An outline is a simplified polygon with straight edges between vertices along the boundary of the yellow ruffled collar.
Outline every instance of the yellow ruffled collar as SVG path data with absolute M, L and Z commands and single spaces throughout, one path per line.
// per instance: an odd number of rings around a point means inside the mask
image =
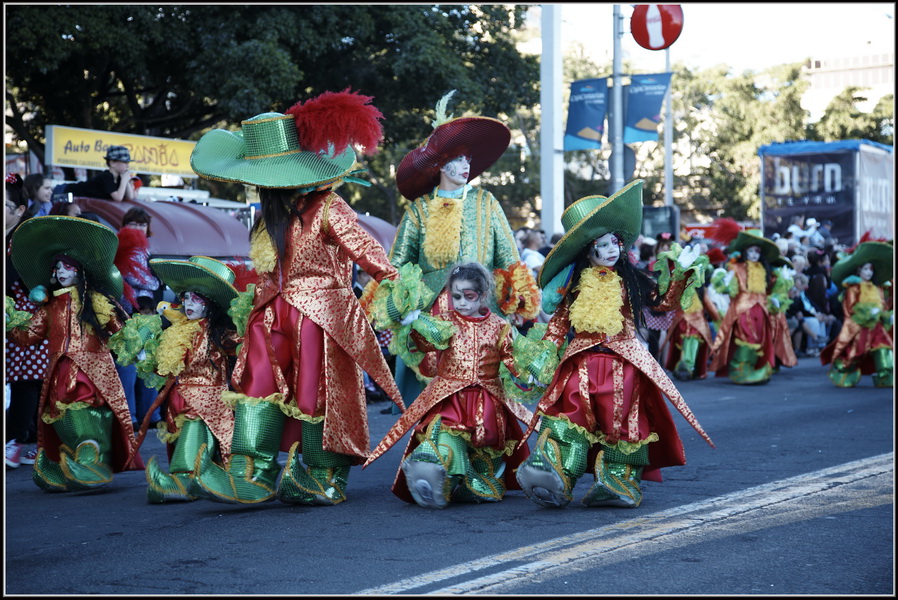
M 582 271 L 579 282 L 573 291 L 579 293 L 570 308 L 570 322 L 576 331 L 604 334 L 610 336 L 620 333 L 624 326 L 622 287 L 622 280 L 615 270 L 608 267 L 591 267 Z

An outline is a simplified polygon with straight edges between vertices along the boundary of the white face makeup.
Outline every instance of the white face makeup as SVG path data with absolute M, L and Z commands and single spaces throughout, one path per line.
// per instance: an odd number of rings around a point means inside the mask
M 603 266 L 610 267 L 615 265 L 620 256 L 620 248 L 617 237 L 612 233 L 608 233 L 596 239 L 588 256 L 591 266 Z
M 54 271 L 55 276 L 57 280 L 62 287 L 67 287 L 72 285 L 77 281 L 78 275 L 78 271 L 77 267 L 71 266 L 66 264 L 62 261 L 57 261 Z
M 481 294 L 473 288 L 473 282 L 466 280 L 455 280 L 452 284 L 450 292 L 454 309 L 460 314 L 467 317 L 475 316 L 479 316 L 482 303 Z
M 746 259 L 751 262 L 757 262 L 760 258 L 761 254 L 760 247 L 753 245 L 746 249 Z
M 469 156 L 462 155 L 450 161 L 441 167 L 440 188 L 448 191 L 452 191 L 458 189 L 467 183 L 470 173 L 470 166 L 471 160 Z
M 861 266 L 859 270 L 859 274 L 860 278 L 864 281 L 869 281 L 873 278 L 874 272 L 873 265 L 870 263 L 866 263 Z
M 206 317 L 208 309 L 206 300 L 199 295 L 193 292 L 185 292 L 183 296 L 183 304 L 185 314 L 189 320 L 194 320 Z

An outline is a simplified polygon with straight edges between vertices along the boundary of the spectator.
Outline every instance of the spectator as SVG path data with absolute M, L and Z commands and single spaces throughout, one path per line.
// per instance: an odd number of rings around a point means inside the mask
M 10 388 L 10 404 L 5 414 L 6 420 L 6 466 L 17 469 L 21 464 L 33 464 L 37 451 L 35 447 L 26 447 L 37 442 L 37 410 L 42 383 L 49 363 L 48 339 L 24 348 L 7 339 L 5 362 L 5 382 Z M 20 225 L 28 219 L 27 208 L 28 200 L 22 180 L 17 174 L 7 175 L 5 186 L 6 264 L 4 277 L 6 296 L 13 299 L 15 309 L 33 314 L 39 308 L 30 301 L 28 291 L 11 260 L 10 245 L 13 235 Z
M 519 253 L 523 250 L 524 246 L 524 239 L 530 231 L 530 227 L 521 227 L 514 231 L 514 236 L 517 247 Z
M 136 198 L 136 194 L 132 180 L 134 173 L 129 169 L 131 158 L 129 150 L 123 146 L 110 146 L 105 157 L 107 169 L 96 176 L 86 181 L 61 185 L 56 187 L 55 193 L 71 193 L 75 196 L 80 196 L 106 199 L 115 201 L 132 200 Z
M 790 329 L 792 333 L 793 347 L 799 356 L 812 357 L 817 357 L 828 341 L 827 326 L 832 323 L 832 315 L 827 315 L 809 299 L 806 293 L 808 286 L 808 276 L 799 272 L 794 278 L 794 283 L 793 304 L 786 310 L 787 323 L 791 317 L 795 326 L 790 323 Z
M 122 304 L 129 316 L 138 308 L 137 298 L 144 296 L 155 298 L 161 284 L 153 274 L 149 266 L 149 238 L 153 235 L 151 229 L 151 215 L 141 207 L 133 207 L 124 214 L 118 234 L 119 245 L 116 254 L 115 263 L 122 275 L 124 282 L 124 293 Z
M 551 236 L 551 238 L 549 241 L 544 247 L 540 248 L 539 252 L 545 256 L 547 256 L 550 251 L 561 238 L 563 234 L 556 233 Z M 543 232 L 544 237 L 546 232 Z
M 28 212 L 29 216 L 43 216 L 49 214 L 52 206 L 52 198 L 53 190 L 50 179 L 41 174 L 38 173 L 25 176 L 24 184 L 28 199 Z
M 823 248 L 826 240 L 825 236 L 820 231 L 820 223 L 814 218 L 812 217 L 807 219 L 806 224 L 810 232 L 808 236 L 810 245 L 817 248 Z
M 544 247 L 546 243 L 545 235 L 541 230 L 529 229 L 523 237 L 522 243 L 523 247 L 520 256 L 522 261 L 533 270 L 534 277 L 538 276 L 539 270 L 545 260 L 545 256 L 539 252 L 540 248 Z
M 48 214 L 56 216 L 61 216 L 82 217 L 82 212 L 78 203 L 74 201 L 70 202 L 59 202 L 53 203 Z

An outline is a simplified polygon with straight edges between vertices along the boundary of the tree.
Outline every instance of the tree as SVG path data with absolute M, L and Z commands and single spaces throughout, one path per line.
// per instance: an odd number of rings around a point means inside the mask
M 893 138 L 893 95 L 888 95 L 880 99 L 872 113 L 862 112 L 857 105 L 867 100 L 862 87 L 848 86 L 828 103 L 821 120 L 809 127 L 809 139 L 821 141 L 834 141 L 852 139 L 866 139 L 891 145 Z
M 25 143 L 42 161 L 45 126 L 52 124 L 193 140 L 212 127 L 238 127 L 241 120 L 268 111 L 283 112 L 295 103 L 329 90 L 351 89 L 370 96 L 385 116 L 383 152 L 365 161 L 373 187 L 345 191 L 357 208 L 396 222 L 397 193 L 389 168 L 427 136 L 431 128 L 424 117 L 431 115 L 436 101 L 451 89 L 458 89 L 456 114 L 470 112 L 501 118 L 538 102 L 539 60 L 516 52 L 513 33 L 524 25 L 525 5 L 187 5 L 23 5 L 6 7 L 7 64 L 16 66 L 7 70 L 7 121 L 16 139 Z

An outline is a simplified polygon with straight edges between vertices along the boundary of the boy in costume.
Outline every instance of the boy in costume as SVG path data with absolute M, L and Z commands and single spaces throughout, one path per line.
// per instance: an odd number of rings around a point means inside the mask
M 479 263 L 465 263 L 452 267 L 446 283 L 452 308 L 437 315 L 415 311 L 401 322 L 406 325 L 416 321 L 410 333 L 419 352 L 437 353 L 436 369 L 422 368 L 422 372 L 433 378 L 419 397 L 394 425 L 367 460 L 365 467 L 378 458 L 410 430 L 414 429 L 392 487 L 393 494 L 408 502 L 431 508 L 444 508 L 451 502 L 500 502 L 507 489 L 520 489 L 512 473 L 530 452 L 526 447 L 515 448 L 524 437 L 518 421 L 528 424 L 532 413 L 506 392 L 500 373 L 501 364 L 513 375 L 517 373 L 513 354 L 514 336 L 513 326 L 486 307 L 494 286 L 492 274 Z M 389 323 L 387 296 L 391 302 L 397 296 L 382 293 L 393 282 L 384 282 L 374 300 L 378 324 Z M 406 285 L 415 278 L 404 268 L 400 285 Z
M 544 310 L 552 315 L 544 337 L 563 352 L 555 375 L 539 402 L 525 437 L 531 434 L 539 422 L 539 436 L 532 452 L 517 471 L 517 479 L 527 496 L 538 505 L 561 508 L 571 502 L 573 489 L 578 479 L 591 467 L 596 481 L 581 502 L 587 506 L 638 506 L 642 499 L 641 478 L 659 481 L 661 467 L 686 464 L 684 450 L 673 420 L 663 400 L 666 395 L 683 416 L 710 445 L 714 446 L 667 375 L 637 336 L 637 322 L 644 306 L 667 312 L 678 304 L 689 306 L 696 287 L 703 284 L 707 258 L 694 249 L 682 249 L 675 243 L 659 256 L 653 269 L 659 272 L 657 282 L 630 262 L 628 252 L 642 226 L 642 180 L 635 180 L 610 197 L 588 196 L 570 205 L 560 217 L 566 233 L 548 255 L 540 274 Z M 574 337 L 565 345 L 572 329 Z
M 854 387 L 859 382 L 861 375 L 871 374 L 875 387 L 892 387 L 894 366 L 893 343 L 891 333 L 893 318 L 891 298 L 886 296 L 886 289 L 891 294 L 894 248 L 892 244 L 881 240 L 869 240 L 869 234 L 865 234 L 859 243 L 832 267 L 832 281 L 843 290 L 841 294 L 845 320 L 837 337 L 825 347 L 820 356 L 821 364 L 831 366 L 828 375 L 837 387 Z
M 347 92 L 327 93 L 291 107 L 286 114 L 264 113 L 243 121 L 241 133 L 217 129 L 202 136 L 191 155 L 191 166 L 201 177 L 258 186 L 262 212 L 250 234 L 250 256 L 258 277 L 242 343 L 231 380 L 233 391 L 222 395 L 235 408 L 235 424 L 230 457 L 224 467 L 206 459 L 209 453 L 200 453 L 195 479 L 208 498 L 228 503 L 259 503 L 276 497 L 284 503 L 331 505 L 344 501 L 350 466 L 360 464 L 368 457 L 370 446 L 362 371 L 367 372 L 399 408 L 405 408 L 372 329 L 352 289 L 353 262 L 378 280 L 398 277 L 382 246 L 358 224 L 356 213 L 333 189 L 357 173 L 355 146 L 374 151 L 382 136 L 380 111 L 368 104 L 371 98 Z M 289 452 L 283 472 L 277 460 L 279 451 Z
M 160 315 L 134 315 L 112 341 L 121 362 L 130 363 L 143 351 L 143 357 L 139 362 L 139 374 L 149 387 L 162 389 L 145 417 L 138 436 L 138 443 L 142 443 L 153 411 L 166 402 L 165 420 L 158 425 L 157 436 L 168 445 L 169 474 L 159 467 L 156 457 L 151 457 L 146 464 L 147 498 L 150 503 L 196 500 L 192 477 L 201 450 L 211 458 L 225 463 L 229 456 L 234 427 L 234 412 L 222 399 L 222 394 L 228 389 L 229 357 L 233 355 L 240 339 L 227 310 L 239 295 L 233 284 L 236 275 L 227 265 L 209 257 L 195 256 L 186 261 L 156 259 L 149 261 L 153 270 L 181 299 L 180 310 L 168 309 L 163 312 L 171 324 L 163 332 Z
M 107 344 L 110 334 L 120 330 L 126 316 L 117 300 L 122 294 L 121 275 L 113 264 L 117 243 L 116 233 L 106 226 L 86 219 L 56 216 L 27 219 L 15 232 L 11 245 L 12 259 L 25 285 L 31 290 L 30 299 L 40 306 L 33 315 L 13 310 L 11 297 L 6 299 L 7 337 L 26 347 L 48 338 L 50 360 L 39 403 L 38 450 L 33 472 L 34 483 L 47 492 L 81 491 L 103 487 L 111 482 L 113 473 L 144 468 L 136 443 L 128 403 Z

